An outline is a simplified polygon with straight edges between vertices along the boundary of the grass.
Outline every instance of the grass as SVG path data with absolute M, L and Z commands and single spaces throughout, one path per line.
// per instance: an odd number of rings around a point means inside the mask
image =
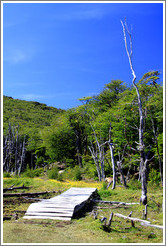
M 3 228 L 3 243 L 151 243 L 163 243 L 163 230 L 150 227 L 141 226 L 139 222 L 135 222 L 135 228 L 131 227 L 131 222 L 114 216 L 111 226 L 111 229 L 107 231 L 103 230 L 100 220 L 102 216 L 109 218 L 111 212 L 116 213 L 120 213 L 127 216 L 132 211 L 132 217 L 142 218 L 142 211 L 145 207 L 142 205 L 136 205 L 114 208 L 110 205 L 97 204 L 98 219 L 94 219 L 91 212 L 86 212 L 84 216 L 67 221 L 43 220 L 26 220 L 22 218 L 26 210 L 32 201 L 28 203 L 21 198 L 4 198 L 4 214 L 12 214 L 18 211 L 19 216 L 18 220 L 14 220 L 4 221 Z M 139 202 L 141 191 L 140 189 L 133 189 L 134 183 L 127 189 L 122 187 L 118 187 L 114 190 L 109 189 L 105 190 L 102 183 L 96 182 L 74 181 L 69 181 L 69 180 L 62 182 L 54 180 L 45 180 L 41 178 L 4 178 L 4 188 L 12 185 L 19 186 L 24 185 L 32 187 L 28 190 L 32 192 L 38 191 L 55 190 L 66 190 L 71 187 L 96 187 L 102 199 L 105 200 L 129 202 Z M 149 185 L 148 190 L 148 215 L 147 220 L 151 221 L 152 224 L 162 225 L 163 221 L 162 204 L 163 194 L 162 187 L 158 186 L 153 187 Z M 41 197 L 48 198 L 43 196 Z

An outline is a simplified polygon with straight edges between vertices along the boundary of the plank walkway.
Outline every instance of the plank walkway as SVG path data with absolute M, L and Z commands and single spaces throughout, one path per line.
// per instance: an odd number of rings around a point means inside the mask
M 59 195 L 49 199 L 43 200 L 39 202 L 35 203 L 32 203 L 27 210 L 25 214 L 24 219 L 44 219 L 65 220 L 71 220 L 74 214 L 84 207 L 85 203 L 91 198 L 97 190 L 96 188 L 70 188 L 70 189 Z

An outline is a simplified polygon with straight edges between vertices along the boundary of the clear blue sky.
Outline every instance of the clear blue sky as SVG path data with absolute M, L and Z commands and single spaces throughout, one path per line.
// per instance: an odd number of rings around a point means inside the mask
M 120 19 L 127 18 L 128 26 L 132 25 L 133 29 L 133 64 L 137 77 L 137 81 L 147 72 L 151 70 L 158 70 L 163 72 L 163 3 L 145 3 L 65 3 L 3 3 L 3 94 L 18 99 L 41 102 L 54 107 L 66 109 L 81 105 L 78 99 L 84 97 L 99 94 L 106 84 L 115 79 L 121 80 L 131 85 L 132 77 L 125 49 L 122 28 Z

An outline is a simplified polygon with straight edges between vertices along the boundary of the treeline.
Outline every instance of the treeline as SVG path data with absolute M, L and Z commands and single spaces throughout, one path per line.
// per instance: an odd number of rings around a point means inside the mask
M 29 165 L 32 168 L 42 167 L 55 162 L 60 162 L 71 168 L 78 166 L 85 169 L 89 176 L 100 180 L 104 180 L 106 176 L 109 176 L 119 171 L 121 177 L 131 174 L 139 173 L 140 158 L 139 145 L 139 115 L 138 102 L 136 92 L 133 87 L 127 87 L 123 81 L 117 80 L 111 80 L 97 96 L 87 97 L 78 100 L 82 102 L 81 106 L 64 111 L 49 107 L 43 104 L 35 102 L 27 102 L 4 97 L 4 146 L 9 143 L 8 139 L 9 131 L 9 121 L 10 127 L 19 125 L 19 129 L 18 134 L 25 143 L 25 149 L 26 151 L 24 160 L 25 166 Z M 144 136 L 145 152 L 149 157 L 149 169 L 155 169 L 160 175 L 162 181 L 163 149 L 163 89 L 162 85 L 158 83 L 160 75 L 158 71 L 147 72 L 137 84 L 141 96 L 144 119 Z M 10 162 L 10 166 L 15 165 L 15 159 L 14 154 Z M 7 165 L 4 158 L 4 167 Z

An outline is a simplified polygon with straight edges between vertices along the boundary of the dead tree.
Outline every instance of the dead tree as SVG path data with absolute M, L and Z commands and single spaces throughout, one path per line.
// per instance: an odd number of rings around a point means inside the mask
M 91 141 L 91 146 L 88 146 L 89 149 L 91 153 L 93 159 L 95 163 L 98 176 L 100 182 L 102 180 L 101 173 L 101 171 L 98 157 L 98 153 L 97 149 L 95 150 L 93 145 Z
M 120 157 L 120 153 L 118 152 L 119 157 L 119 161 L 117 161 L 117 167 L 118 167 L 121 178 L 121 182 L 122 182 L 125 188 L 127 188 L 126 181 L 126 180 L 123 173 L 122 164 L 124 157 L 125 147 L 126 149 L 127 143 L 124 147 L 122 155 Z
M 3 170 L 6 172 L 14 173 L 20 175 L 21 171 L 22 171 L 26 168 L 25 161 L 26 148 L 25 145 L 25 135 L 23 140 L 22 142 L 21 138 L 18 133 L 19 125 L 15 127 L 14 125 L 12 128 L 11 123 L 9 123 L 8 132 L 6 136 L 4 136 L 3 147 Z
M 111 124 L 110 122 L 109 137 L 109 141 L 108 141 L 110 149 L 111 159 L 112 164 L 113 176 L 113 182 L 112 189 L 115 189 L 116 181 L 116 174 L 115 163 L 114 158 L 113 147 L 114 149 L 111 137 Z
M 109 185 L 113 182 L 112 186 L 112 190 L 115 189 L 116 181 L 116 170 L 115 166 L 114 153 L 113 148 L 114 150 L 114 145 L 111 138 L 111 123 L 110 121 L 109 136 L 109 140 L 104 143 L 98 146 L 100 147 L 100 148 L 107 144 L 109 145 L 111 158 L 112 167 L 113 175 L 113 179 L 111 183 Z M 103 163 L 102 168 L 103 168 L 102 172 L 104 173 L 104 148 L 103 151 L 103 155 L 100 156 L 103 158 Z M 105 182 L 105 176 L 104 174 L 104 179 L 103 179 Z
M 123 30 L 125 46 L 127 55 L 129 60 L 130 67 L 133 77 L 132 83 L 136 91 L 137 95 L 138 104 L 139 110 L 139 142 L 137 148 L 140 153 L 140 169 L 142 188 L 142 196 L 141 194 L 140 202 L 142 202 L 145 206 L 147 203 L 147 169 L 148 161 L 148 156 L 150 152 L 149 151 L 147 155 L 145 152 L 144 137 L 144 121 L 143 110 L 140 93 L 139 94 L 139 90 L 135 82 L 136 80 L 136 75 L 133 67 L 132 58 L 132 51 L 133 53 L 132 46 L 132 41 L 131 34 L 127 26 L 126 19 L 124 23 L 121 21 L 122 26 Z M 130 42 L 130 51 L 129 51 L 127 42 L 126 31 L 128 35 Z
M 92 156 L 95 163 L 98 175 L 99 181 L 105 181 L 105 177 L 104 162 L 104 145 L 99 143 L 96 133 L 91 123 L 90 124 L 93 131 L 93 133 L 95 140 L 95 149 L 93 144 L 91 141 L 91 146 L 89 146 L 89 150 L 90 150 Z

